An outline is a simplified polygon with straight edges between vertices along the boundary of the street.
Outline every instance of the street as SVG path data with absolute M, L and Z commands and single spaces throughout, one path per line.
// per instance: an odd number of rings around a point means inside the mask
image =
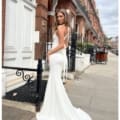
M 97 64 L 91 65 L 81 74 L 78 72 L 75 73 L 75 80 L 68 80 L 66 84 L 65 85 L 66 90 L 74 106 L 79 107 L 85 111 L 91 116 L 93 120 L 118 120 L 118 74 L 118 56 L 115 55 L 111 53 L 109 53 L 108 56 L 108 60 L 107 64 Z M 35 114 L 34 110 L 30 109 L 29 106 L 33 106 L 34 105 L 26 104 L 28 108 L 28 109 L 25 110 L 25 103 L 21 103 L 21 105 L 18 105 L 22 107 L 17 107 L 17 104 L 17 103 L 10 105 L 4 100 L 3 101 L 3 120 L 29 120 L 34 118 Z M 23 110 L 22 108 L 23 105 Z

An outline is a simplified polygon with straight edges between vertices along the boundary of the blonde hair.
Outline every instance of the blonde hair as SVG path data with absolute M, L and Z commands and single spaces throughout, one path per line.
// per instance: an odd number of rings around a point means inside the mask
M 68 17 L 68 15 L 65 9 L 57 9 L 55 13 L 55 23 L 54 27 L 56 31 L 58 25 L 59 25 L 56 19 L 57 17 L 57 15 L 59 12 L 63 14 L 64 16 L 64 24 L 67 26 L 69 26 Z

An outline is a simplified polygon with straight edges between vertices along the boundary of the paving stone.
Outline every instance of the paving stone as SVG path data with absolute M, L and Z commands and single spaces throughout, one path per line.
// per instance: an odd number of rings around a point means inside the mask
M 3 110 L 2 115 L 2 120 L 31 120 L 31 118 L 35 117 L 35 114 L 31 112 L 27 111 L 26 111 L 12 107 L 9 107 L 4 105 L 2 108 L 2 112 Z

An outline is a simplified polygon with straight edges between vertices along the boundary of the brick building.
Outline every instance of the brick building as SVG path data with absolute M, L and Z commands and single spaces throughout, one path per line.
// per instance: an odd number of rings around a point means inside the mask
M 92 42 L 93 43 L 97 43 L 97 41 L 99 41 L 103 42 L 104 35 L 100 22 L 98 14 L 98 9 L 97 11 L 95 0 L 36 0 L 33 1 L 37 3 L 36 9 L 35 24 L 35 30 L 39 32 L 39 43 L 42 44 L 42 52 L 45 53 L 46 48 L 45 50 L 46 45 L 45 45 L 47 41 L 51 41 L 52 38 L 51 29 L 54 23 L 54 13 L 55 9 L 63 8 L 67 10 L 69 12 L 70 22 L 71 28 L 77 32 L 80 36 L 82 34 L 83 38 L 84 36 L 84 41 Z M 3 18 L 2 16 L 3 22 L 3 26 L 2 30 L 3 34 L 2 42 L 3 50 L 1 51 L 4 51 L 4 43 L 5 19 L 5 8 L 6 0 L 4 0 L 3 3 Z M 20 0 L 15 0 L 18 1 Z M 36 53 L 39 54 L 41 53 Z M 28 0 L 24 0 L 26 1 Z
M 69 15 L 69 20 L 72 30 L 78 33 L 78 37 L 79 35 L 83 35 L 81 36 L 85 38 L 84 39 L 83 43 L 85 41 L 98 44 L 97 43 L 98 41 L 102 43 L 104 42 L 104 35 L 100 22 L 98 14 L 98 9 L 97 11 L 95 0 L 37 0 L 36 19 L 36 30 L 39 30 L 40 32 L 40 39 L 45 46 L 45 44 L 46 41 L 52 41 L 52 35 L 51 33 L 52 27 L 54 24 L 54 13 L 56 9 L 65 8 Z
M 103 37 L 104 39 L 104 34 L 101 26 L 98 14 L 98 11 L 96 7 L 95 0 L 12 0 L 6 1 L 8 0 L 2 0 L 2 65 L 22 67 L 28 67 L 34 68 L 37 66 L 37 62 L 34 58 L 38 59 L 41 55 L 43 59 L 44 57 L 45 59 L 46 47 L 46 43 L 52 41 L 52 27 L 54 24 L 54 13 L 56 9 L 65 8 L 69 15 L 70 25 L 71 27 L 73 32 L 76 32 L 78 36 L 82 36 L 82 42 L 88 42 L 97 43 L 99 40 L 102 44 Z M 4 91 L 3 89 L 3 94 L 7 93 L 6 92 L 11 90 L 22 85 L 23 81 L 18 79 L 14 74 L 16 72 L 12 70 L 7 70 L 3 69 L 3 85 L 5 89 Z M 36 42 L 38 44 L 35 46 Z

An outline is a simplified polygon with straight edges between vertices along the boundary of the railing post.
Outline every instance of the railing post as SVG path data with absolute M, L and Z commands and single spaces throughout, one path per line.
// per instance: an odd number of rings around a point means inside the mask
M 41 88 L 42 86 L 41 87 L 42 77 L 42 59 L 38 59 L 37 72 L 37 87 L 36 91 L 37 95 L 36 106 L 36 111 L 39 111 L 40 109 L 40 102 L 42 98 Z
M 75 71 L 75 65 L 76 51 L 76 45 L 77 37 L 77 33 L 73 33 L 72 35 L 71 44 L 71 53 L 70 58 L 71 56 L 70 62 L 71 60 L 70 64 L 71 66 L 70 70 L 72 71 Z

